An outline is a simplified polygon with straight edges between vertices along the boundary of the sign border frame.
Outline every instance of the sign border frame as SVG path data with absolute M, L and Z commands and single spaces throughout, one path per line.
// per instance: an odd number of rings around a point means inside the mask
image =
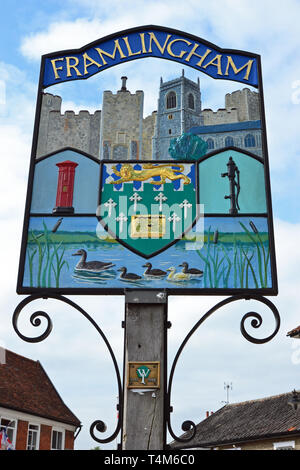
M 136 31 L 143 31 L 154 28 L 176 34 L 183 34 L 187 37 L 213 47 L 220 52 L 225 51 L 235 53 L 241 53 L 257 59 L 257 71 L 259 99 L 262 136 L 262 145 L 263 161 L 265 173 L 265 184 L 270 248 L 271 252 L 270 259 L 271 266 L 272 286 L 269 288 L 253 289 L 226 289 L 216 288 L 206 289 L 176 288 L 160 289 L 168 295 L 194 295 L 198 296 L 223 295 L 244 295 L 245 297 L 278 296 L 278 279 L 277 274 L 274 230 L 269 161 L 264 100 L 264 96 L 262 75 L 261 56 L 258 54 L 232 49 L 223 49 L 213 44 L 194 35 L 162 26 L 148 25 L 117 32 L 102 39 L 112 39 L 120 34 Z M 42 102 L 45 88 L 50 88 L 43 86 L 43 80 L 45 64 L 45 59 L 50 56 L 61 55 L 62 50 L 57 52 L 43 55 L 41 61 L 35 113 L 34 126 L 29 166 L 27 190 L 25 204 L 20 252 L 19 261 L 16 290 L 17 294 L 46 295 L 59 295 L 63 294 L 72 295 L 123 295 L 127 292 L 137 290 L 133 288 L 107 288 L 103 289 L 95 288 L 41 288 L 25 287 L 22 285 L 24 272 L 28 230 L 30 218 L 30 211 L 32 196 L 34 172 L 36 161 L 36 157 Z M 92 43 L 79 49 L 75 49 L 64 51 L 64 53 L 83 50 L 88 46 L 90 46 L 99 41 L 93 41 Z M 218 78 L 211 77 L 212 80 L 222 79 L 222 77 Z M 224 150 L 230 149 L 232 147 L 225 147 Z M 151 288 L 142 290 L 148 290 L 154 292 Z M 185 66 L 193 68 L 190 64 Z M 205 72 L 199 70 L 199 74 Z M 230 81 L 242 82 L 230 79 Z M 99 164 L 103 161 L 99 159 Z

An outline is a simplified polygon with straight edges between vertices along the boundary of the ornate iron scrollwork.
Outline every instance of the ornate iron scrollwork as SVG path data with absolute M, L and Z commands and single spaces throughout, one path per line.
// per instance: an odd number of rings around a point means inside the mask
M 203 315 L 186 336 L 178 350 L 173 362 L 170 373 L 167 394 L 167 417 L 166 419 L 169 432 L 175 441 L 183 443 L 188 443 L 195 437 L 196 431 L 196 426 L 194 422 L 189 420 L 184 422 L 182 425 L 182 430 L 186 432 L 186 436 L 180 438 L 172 431 L 170 415 L 173 410 L 171 406 L 171 393 L 174 373 L 179 358 L 185 346 L 193 334 L 205 320 L 211 316 L 216 311 L 226 305 L 239 300 L 255 300 L 264 304 L 272 311 L 275 321 L 275 328 L 272 334 L 264 338 L 257 339 L 248 333 L 245 326 L 246 320 L 252 318 L 251 325 L 254 328 L 259 328 L 263 322 L 262 316 L 255 312 L 248 312 L 243 317 L 240 324 L 240 329 L 242 334 L 245 339 L 252 343 L 259 344 L 263 344 L 269 342 L 277 333 L 280 327 L 280 315 L 275 305 L 270 300 L 260 296 L 244 296 L 240 295 L 230 297 L 223 300 L 210 309 L 207 313 Z
M 275 327 L 273 333 L 266 337 L 258 339 L 251 335 L 246 329 L 246 320 L 251 319 L 251 327 L 257 329 L 262 325 L 263 320 L 261 315 L 252 311 L 245 314 L 242 318 L 240 325 L 241 332 L 244 338 L 253 343 L 258 344 L 262 344 L 270 341 L 277 333 L 280 327 L 280 316 L 278 311 L 274 304 L 269 300 L 261 296 L 246 296 L 241 295 L 229 297 L 223 300 L 207 311 L 193 327 L 182 342 L 177 352 L 172 365 L 170 373 L 166 397 L 166 424 L 170 434 L 176 442 L 188 443 L 195 437 L 196 431 L 196 426 L 194 422 L 190 420 L 186 420 L 182 425 L 182 430 L 187 434 L 183 437 L 179 437 L 172 431 L 170 415 L 172 411 L 171 402 L 171 394 L 174 372 L 180 356 L 185 346 L 191 337 L 204 321 L 210 317 L 214 312 L 226 305 L 239 300 L 255 300 L 264 304 L 272 311 L 275 321 Z M 93 439 L 100 443 L 108 443 L 115 439 L 121 428 L 122 419 L 123 393 L 119 369 L 117 363 L 115 356 L 108 340 L 99 326 L 88 313 L 75 303 L 68 298 L 58 295 L 50 295 L 46 297 L 42 295 L 31 295 L 21 301 L 14 311 L 12 322 L 15 331 L 20 338 L 27 342 L 34 343 L 40 342 L 46 339 L 52 331 L 52 322 L 50 317 L 46 312 L 39 310 L 30 315 L 30 323 L 35 327 L 41 326 L 42 319 L 46 320 L 46 326 L 43 333 L 35 337 L 28 337 L 21 333 L 18 327 L 18 323 L 19 317 L 24 307 L 33 301 L 44 298 L 49 298 L 59 300 L 71 306 L 84 315 L 95 328 L 103 339 L 110 353 L 114 366 L 117 378 L 119 395 L 119 403 L 117 407 L 119 412 L 119 416 L 116 428 L 112 435 L 107 438 L 100 439 L 95 435 L 95 431 L 102 433 L 106 431 L 106 425 L 103 421 L 99 420 L 94 421 L 90 427 L 90 433 Z
M 108 349 L 114 365 L 118 384 L 118 388 L 119 404 L 116 406 L 119 411 L 119 416 L 116 428 L 112 435 L 105 439 L 101 439 L 96 436 L 94 432 L 96 430 L 99 432 L 105 432 L 107 428 L 104 422 L 100 420 L 94 421 L 90 427 L 90 434 L 94 440 L 100 443 L 108 443 L 115 439 L 121 429 L 122 417 L 122 406 L 119 405 L 123 403 L 123 393 L 119 369 L 113 350 L 105 335 L 99 326 L 88 313 L 74 302 L 67 298 L 59 295 L 49 295 L 46 297 L 42 295 L 31 295 L 21 301 L 15 310 L 12 319 L 13 327 L 18 336 L 23 340 L 30 343 L 35 343 L 43 341 L 48 337 L 52 330 L 52 321 L 49 315 L 43 311 L 34 312 L 30 317 L 30 323 L 35 327 L 39 327 L 42 323 L 41 318 L 45 319 L 47 323 L 45 330 L 41 335 L 34 337 L 28 337 L 21 333 L 18 327 L 18 321 L 21 313 L 25 306 L 36 300 L 49 298 L 59 300 L 69 305 L 78 311 L 93 325 L 104 341 Z

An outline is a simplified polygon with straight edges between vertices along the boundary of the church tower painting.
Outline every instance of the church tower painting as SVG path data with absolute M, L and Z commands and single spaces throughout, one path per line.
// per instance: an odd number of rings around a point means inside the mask
M 201 110 L 201 104 L 200 81 L 194 82 L 188 79 L 184 75 L 184 71 L 182 71 L 182 75 L 177 79 L 165 82 L 164 83 L 161 77 L 155 131 L 152 142 L 152 159 L 159 160 L 171 159 L 168 151 L 171 139 L 178 137 L 184 132 L 188 132 L 191 127 L 202 125 Z

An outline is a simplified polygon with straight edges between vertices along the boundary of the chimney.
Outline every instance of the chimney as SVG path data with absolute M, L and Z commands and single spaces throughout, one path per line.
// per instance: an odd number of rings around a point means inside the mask
M 126 85 L 127 77 L 125 76 L 123 76 L 121 77 L 122 83 L 121 91 L 127 91 Z

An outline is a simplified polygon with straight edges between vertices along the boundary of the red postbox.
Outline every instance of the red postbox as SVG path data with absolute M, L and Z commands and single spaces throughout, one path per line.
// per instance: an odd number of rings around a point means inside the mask
M 75 177 L 75 170 L 78 165 L 77 163 L 70 161 L 65 161 L 55 164 L 59 169 L 57 191 L 56 202 L 56 206 L 53 210 L 53 213 L 74 213 L 73 202 L 74 181 Z

